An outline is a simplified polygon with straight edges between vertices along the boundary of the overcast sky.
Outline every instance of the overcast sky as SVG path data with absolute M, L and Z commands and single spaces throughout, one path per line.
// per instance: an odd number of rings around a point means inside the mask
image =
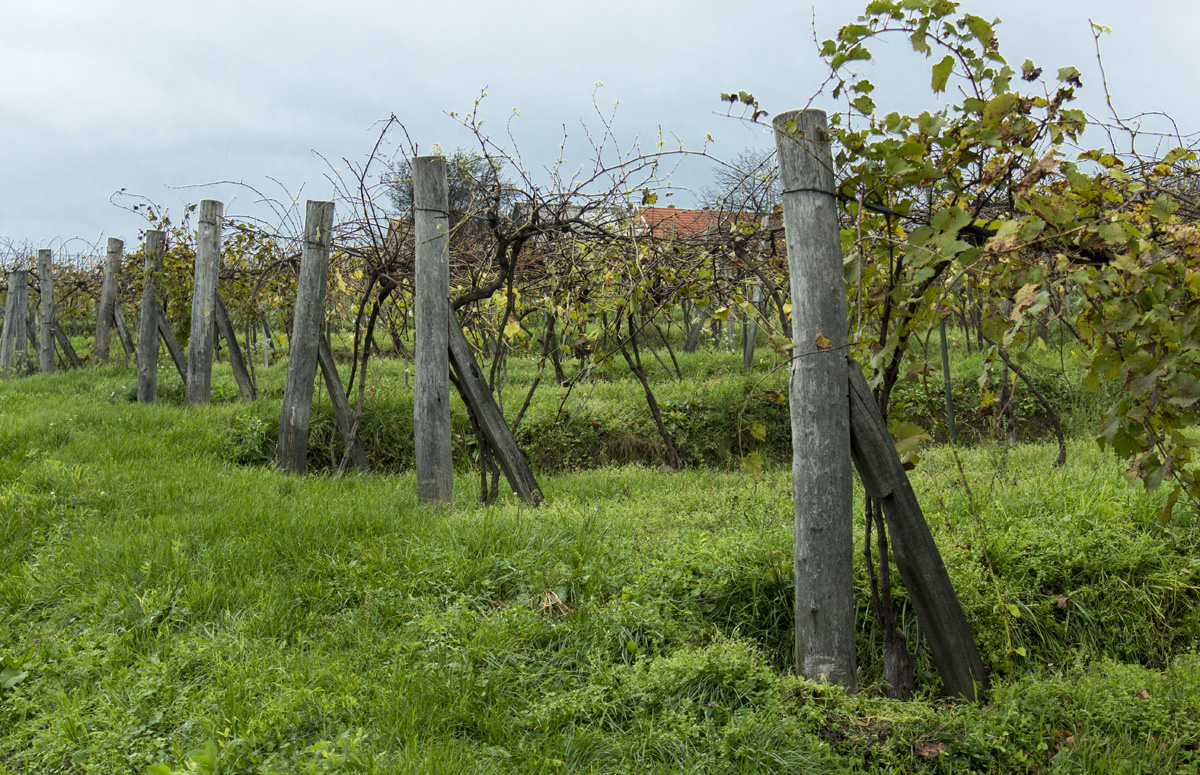
M 697 149 L 712 135 L 711 153 L 730 159 L 747 146 L 768 146 L 772 140 L 761 130 L 721 115 L 720 91 L 751 91 L 772 114 L 804 105 L 826 75 L 812 38 L 826 39 L 861 12 L 866 0 L 606 2 L 414 2 L 209 0 L 201 4 L 140 0 L 0 0 L 0 242 L 79 251 L 109 235 L 135 241 L 144 219 L 109 202 L 121 188 L 176 212 L 202 198 L 223 199 L 227 215 L 269 216 L 250 190 L 227 185 L 194 187 L 210 181 L 241 181 L 277 199 L 332 198 L 331 171 L 367 159 L 383 119 L 394 113 L 423 152 L 471 145 L 471 137 L 446 112 L 467 110 L 486 87 L 481 113 L 496 140 L 509 147 L 508 126 L 528 168 L 551 165 L 567 132 L 566 155 L 572 165 L 589 164 L 589 150 L 580 121 L 599 129 L 592 96 L 607 114 L 618 103 L 614 127 L 618 143 L 653 145 L 659 130 Z M 998 15 L 1001 50 L 1016 69 L 1027 56 L 1051 73 L 1070 63 L 1082 71 L 1081 106 L 1093 113 L 1106 112 L 1088 19 L 1113 28 L 1101 41 L 1113 100 L 1123 116 L 1154 110 L 1171 114 L 1185 133 L 1200 129 L 1200 96 L 1195 63 L 1199 0 L 968 0 L 963 7 L 989 19 Z M 881 108 L 914 112 L 933 105 L 928 92 L 930 61 L 914 55 L 905 41 L 873 46 L 879 61 L 863 65 Z M 673 182 L 696 191 L 708 182 L 710 168 L 699 160 L 678 170 Z M 693 203 L 686 189 L 674 197 L 682 207 Z

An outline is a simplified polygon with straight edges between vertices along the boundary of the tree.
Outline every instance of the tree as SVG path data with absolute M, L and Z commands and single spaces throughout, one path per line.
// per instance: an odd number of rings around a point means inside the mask
M 494 206 L 507 215 L 516 199 L 516 185 L 503 174 L 505 164 L 499 159 L 485 156 L 476 151 L 459 148 L 447 160 L 448 199 L 452 218 L 488 210 Z M 411 218 L 412 198 L 412 176 L 410 159 L 404 158 L 391 164 L 383 179 L 396 216 L 405 219 Z
M 774 148 L 746 147 L 730 162 L 718 166 L 714 173 L 712 184 L 700 192 L 700 202 L 703 207 L 716 210 L 756 213 L 770 212 L 774 205 L 780 201 L 780 189 Z

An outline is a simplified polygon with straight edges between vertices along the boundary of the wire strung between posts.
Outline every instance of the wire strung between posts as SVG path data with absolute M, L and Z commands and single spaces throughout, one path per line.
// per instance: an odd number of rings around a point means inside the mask
M 798 188 L 796 189 L 787 190 L 782 192 L 783 195 L 808 192 L 809 193 L 818 193 L 827 195 L 836 199 L 837 197 L 835 193 L 827 190 L 816 188 Z

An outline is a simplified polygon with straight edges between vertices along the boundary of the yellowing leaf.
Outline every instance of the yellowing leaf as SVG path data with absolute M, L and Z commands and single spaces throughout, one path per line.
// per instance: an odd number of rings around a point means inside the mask
M 987 128 L 996 128 L 1012 110 L 1018 97 L 1013 93 L 1007 92 L 996 96 L 989 100 L 983 110 L 982 121 Z
M 945 91 L 948 79 L 953 70 L 954 62 L 954 58 L 950 55 L 946 55 L 939 63 L 933 66 L 931 86 L 934 91 L 938 93 Z
M 1014 299 L 1014 304 L 1012 313 L 1009 319 L 1016 321 L 1021 319 L 1024 308 L 1033 304 L 1037 297 L 1038 290 L 1038 286 L 1031 284 L 1026 284 L 1019 290 Z
M 929 435 L 922 427 L 910 422 L 898 422 L 888 429 L 893 439 L 897 450 L 902 455 L 915 452 L 919 449 L 921 442 L 931 439 Z

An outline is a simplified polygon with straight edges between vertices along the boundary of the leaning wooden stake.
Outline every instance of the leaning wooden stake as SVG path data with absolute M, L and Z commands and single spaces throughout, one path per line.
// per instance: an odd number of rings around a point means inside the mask
M 53 324 L 53 332 L 56 339 L 72 368 L 81 368 L 82 362 L 72 345 L 69 338 L 63 330 L 61 325 L 56 319 Z
M 976 701 L 988 687 L 988 679 L 972 633 L 958 600 L 941 557 L 886 426 L 866 380 L 857 364 L 851 362 L 848 371 L 852 436 L 852 454 L 867 496 L 879 500 L 882 506 L 896 564 L 948 694 Z
M 231 369 L 238 385 L 243 402 L 250 403 L 257 397 L 256 388 L 246 366 L 246 362 L 239 344 L 225 304 L 219 292 L 215 292 L 215 309 L 217 329 L 221 337 L 225 339 L 229 352 Z
M 793 304 L 792 336 L 795 346 L 790 386 L 795 533 L 794 569 L 797 667 L 805 677 L 843 684 L 850 692 L 857 689 L 853 581 L 853 501 L 846 361 L 847 315 L 830 143 L 825 113 L 816 109 L 781 113 L 774 122 L 783 195 L 783 211 Z
M 289 473 L 304 474 L 306 469 L 309 428 L 319 345 L 322 335 L 329 257 L 332 242 L 333 202 L 309 200 L 306 206 L 305 236 L 302 251 L 295 309 L 277 449 L 278 466 Z
M 336 419 L 351 463 L 361 471 L 370 471 L 370 465 L 359 435 L 356 413 L 350 404 L 341 381 L 331 349 L 327 340 L 321 335 L 317 353 L 318 360 L 334 410 Z
M 32 318 L 27 318 L 26 332 L 29 345 L 36 354 L 40 351 L 39 338 L 38 330 L 40 326 L 36 312 Z M 33 369 L 31 361 L 28 367 L 31 373 Z
M 95 342 L 93 351 L 94 359 L 98 362 L 107 362 L 109 358 L 110 335 L 113 324 L 114 311 L 116 308 L 117 282 L 123 255 L 123 240 L 111 236 L 107 241 L 107 246 L 95 333 Z
M 114 305 L 113 314 L 114 327 L 117 333 L 126 357 L 136 357 L 136 349 L 119 304 Z
M 47 249 L 40 249 L 38 253 L 39 277 L 39 306 L 40 310 L 39 327 L 39 345 L 38 352 L 40 372 L 44 374 L 53 373 L 55 369 L 54 354 L 55 356 L 53 329 L 54 325 L 55 305 L 52 266 L 52 252 Z
M 211 375 L 213 355 L 215 300 L 220 261 L 221 232 L 223 221 L 223 204 L 215 200 L 201 200 L 199 208 L 198 231 L 196 244 L 195 275 L 192 302 L 188 357 L 188 374 L 185 391 L 186 403 L 192 405 L 209 403 L 211 399 Z
M 9 273 L 3 328 L 0 338 L 0 372 L 10 371 L 23 376 L 27 372 L 28 364 L 27 326 L 28 288 L 28 272 L 24 270 L 14 270 Z
M 451 314 L 448 320 L 449 352 L 451 364 L 457 377 L 457 383 L 464 401 L 471 410 L 513 490 L 527 504 L 535 506 L 543 502 L 544 496 L 509 426 L 494 399 L 492 392 L 477 363 L 456 316 Z
M 158 331 L 178 372 L 186 392 L 187 374 L 187 361 L 177 340 L 161 308 L 156 303 L 157 325 Z
M 147 230 L 145 237 L 144 249 L 145 255 L 143 291 L 141 301 L 138 333 L 137 384 L 137 399 L 139 403 L 156 402 L 159 354 L 158 331 L 158 302 L 159 288 L 158 275 L 161 271 L 165 244 L 165 232 L 160 230 Z
M 415 337 L 414 420 L 415 463 L 418 500 L 449 503 L 453 501 L 453 481 L 449 392 L 448 328 L 449 310 L 449 244 L 448 195 L 445 159 L 439 156 L 420 156 L 413 159 L 415 266 Z

